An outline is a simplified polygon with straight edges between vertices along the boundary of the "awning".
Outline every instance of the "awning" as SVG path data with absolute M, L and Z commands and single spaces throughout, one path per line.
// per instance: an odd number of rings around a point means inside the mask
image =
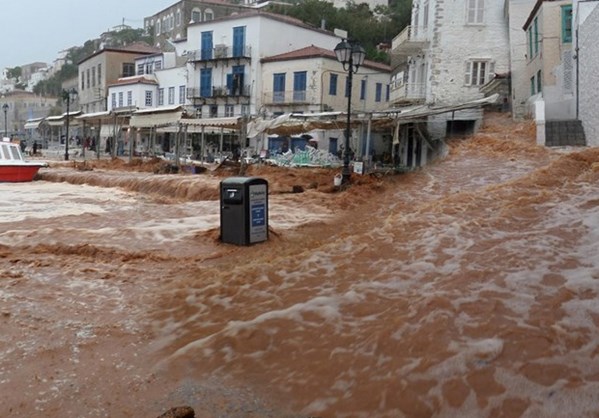
M 79 120 L 83 120 L 87 122 L 99 122 L 112 119 L 111 114 L 109 111 L 103 111 L 101 112 L 97 112 L 79 115 L 75 119 Z
M 40 118 L 36 119 L 32 119 L 27 121 L 24 126 L 24 129 L 37 129 L 44 120 L 44 118 Z
M 101 138 L 113 137 L 118 134 L 121 128 L 117 125 L 115 131 L 115 125 L 113 124 L 106 124 L 108 125 L 103 125 L 101 126 L 100 135 Z
M 181 119 L 181 124 L 193 126 L 204 127 L 222 127 L 234 129 L 238 129 L 240 126 L 240 117 L 224 117 L 222 118 L 200 118 Z
M 169 106 L 171 107 L 155 108 L 138 110 L 131 115 L 129 126 L 137 128 L 147 128 L 165 126 L 176 124 L 180 120 L 183 113 L 183 109 L 182 106 Z

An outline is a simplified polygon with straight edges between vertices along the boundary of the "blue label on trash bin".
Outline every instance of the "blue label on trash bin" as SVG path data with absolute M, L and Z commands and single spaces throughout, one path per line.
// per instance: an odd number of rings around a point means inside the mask
M 268 193 L 266 184 L 258 184 L 254 185 L 250 185 L 249 190 L 250 230 L 250 243 L 263 241 L 267 239 L 268 227 Z
M 253 227 L 260 226 L 264 226 L 266 222 L 265 215 L 265 204 L 256 204 L 251 206 L 251 223 Z

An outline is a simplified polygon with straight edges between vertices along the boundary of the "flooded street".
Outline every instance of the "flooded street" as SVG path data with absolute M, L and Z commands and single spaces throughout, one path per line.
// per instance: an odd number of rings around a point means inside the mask
M 267 168 L 252 173 L 270 181 L 270 240 L 250 247 L 237 247 L 219 242 L 219 175 L 159 175 L 128 170 L 98 169 L 86 171 L 51 166 L 32 184 L 0 184 L 0 417 L 156 417 L 173 406 L 190 405 L 199 417 L 255 418 L 360 417 L 596 417 L 599 413 L 599 231 L 599 149 L 545 149 L 536 146 L 528 124 L 514 124 L 502 115 L 474 137 L 451 141 L 448 157 L 417 172 L 381 178 L 364 177 L 348 190 L 330 194 L 334 172 L 295 169 L 287 174 Z M 304 193 L 289 193 L 293 184 L 304 185 Z

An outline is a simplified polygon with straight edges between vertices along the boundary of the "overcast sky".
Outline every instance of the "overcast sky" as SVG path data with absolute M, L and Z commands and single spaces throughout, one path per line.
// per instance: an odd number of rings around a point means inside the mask
M 75 46 L 82 46 L 87 40 L 98 38 L 100 34 L 117 25 L 124 23 L 134 28 L 143 28 L 143 19 L 156 13 L 177 2 L 177 0 L 31 0 L 27 1 L 11 0 L 1 0 L 0 9 L 0 70 L 37 62 L 52 64 L 60 51 Z

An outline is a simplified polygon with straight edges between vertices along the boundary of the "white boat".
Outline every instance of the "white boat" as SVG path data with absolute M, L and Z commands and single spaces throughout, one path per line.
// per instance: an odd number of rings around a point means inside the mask
M 3 138 L 0 144 L 0 182 L 29 182 L 33 180 L 40 168 L 49 166 L 46 162 L 30 161 L 25 160 L 20 148 L 20 144 L 12 141 L 8 138 Z

